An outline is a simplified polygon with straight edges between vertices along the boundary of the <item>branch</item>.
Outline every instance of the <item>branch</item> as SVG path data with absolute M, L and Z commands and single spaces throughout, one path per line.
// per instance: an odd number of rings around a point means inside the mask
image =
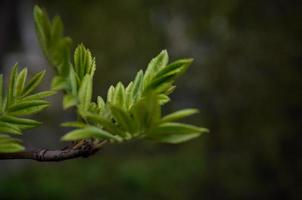
M 41 162 L 56 162 L 61 161 L 78 158 L 81 157 L 88 157 L 96 153 L 107 141 L 96 142 L 93 140 L 81 140 L 81 141 L 77 143 L 74 145 L 66 147 L 60 150 L 56 150 L 40 149 L 32 151 L 27 151 L 11 153 L 0 153 L 0 160 L 17 159 L 28 159 L 35 160 Z

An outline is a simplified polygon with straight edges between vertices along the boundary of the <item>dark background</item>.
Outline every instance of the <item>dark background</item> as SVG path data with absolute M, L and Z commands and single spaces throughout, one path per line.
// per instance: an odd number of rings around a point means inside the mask
M 32 17 L 33 4 L 37 3 L 46 8 L 51 16 L 58 14 L 63 18 L 67 34 L 73 38 L 76 44 L 82 42 L 91 49 L 97 60 L 97 69 L 94 89 L 96 94 L 105 95 L 107 88 L 121 80 L 125 83 L 133 79 L 136 71 L 145 67 L 151 58 L 164 49 L 169 50 L 171 60 L 183 57 L 192 57 L 196 60 L 189 70 L 177 83 L 178 88 L 172 96 L 173 101 L 165 107 L 165 112 L 187 107 L 198 107 L 201 113 L 188 119 L 188 122 L 209 128 L 211 133 L 189 142 L 179 145 L 165 145 L 144 141 L 130 142 L 119 145 L 108 145 L 98 154 L 90 158 L 67 161 L 60 163 L 40 163 L 32 161 L 0 161 L 0 199 L 170 199 L 174 200 L 195 199 L 302 199 L 302 134 L 301 130 L 302 114 L 302 37 L 302 0 L 255 0 L 251 1 L 237 0 L 114 0 L 91 1 L 87 0 L 61 1 L 0 0 L 0 70 L 6 75 L 12 65 L 17 61 L 22 65 L 27 66 L 34 72 L 45 68 L 51 76 L 52 69 L 48 67 L 39 49 L 35 38 Z M 59 127 L 59 123 L 74 118 L 71 111 L 61 111 L 60 94 L 52 99 L 54 105 L 46 112 L 37 117 L 44 122 L 44 126 L 24 133 L 25 144 L 30 148 L 46 147 L 55 148 L 62 145 L 59 140 L 66 130 Z M 49 87 L 49 78 L 45 82 L 45 87 Z

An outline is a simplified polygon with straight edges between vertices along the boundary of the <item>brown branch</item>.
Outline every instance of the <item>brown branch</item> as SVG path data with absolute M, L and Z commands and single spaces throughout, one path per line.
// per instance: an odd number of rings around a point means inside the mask
M 88 157 L 92 155 L 98 151 L 107 141 L 96 142 L 93 140 L 81 140 L 81 141 L 72 146 L 68 146 L 60 150 L 56 150 L 40 149 L 32 151 L 27 151 L 11 153 L 0 153 L 0 160 L 17 159 L 29 159 L 38 161 L 43 162 L 55 162 L 67 160 L 82 157 Z

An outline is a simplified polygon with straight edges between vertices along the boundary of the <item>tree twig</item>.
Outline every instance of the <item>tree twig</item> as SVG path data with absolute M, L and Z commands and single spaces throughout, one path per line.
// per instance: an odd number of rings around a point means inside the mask
M 88 157 L 96 153 L 107 141 L 96 142 L 93 140 L 82 140 L 74 145 L 66 147 L 60 150 L 56 150 L 40 149 L 32 151 L 27 151 L 11 153 L 0 153 L 0 160 L 17 159 L 28 159 L 35 160 L 41 162 L 55 162 L 67 160 L 82 157 Z

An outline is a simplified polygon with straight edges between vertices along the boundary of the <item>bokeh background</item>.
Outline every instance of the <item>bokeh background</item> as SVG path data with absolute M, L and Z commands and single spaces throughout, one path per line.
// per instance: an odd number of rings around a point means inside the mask
M 98 154 L 90 158 L 67 161 L 60 163 L 40 163 L 32 161 L 0 161 L 0 199 L 148 199 L 169 199 L 174 200 L 197 199 L 302 199 L 302 78 L 302 1 L 296 0 L 184 0 L 83 0 L 63 1 L 0 0 L 0 71 L 6 75 L 13 64 L 18 61 L 20 65 L 29 67 L 32 72 L 47 68 L 48 77 L 43 87 L 48 87 L 52 69 L 48 66 L 38 46 L 35 36 L 32 18 L 32 8 L 36 3 L 46 8 L 51 16 L 60 14 L 65 24 L 66 34 L 71 36 L 76 44 L 82 42 L 91 49 L 97 60 L 97 69 L 94 90 L 95 94 L 105 95 L 107 88 L 121 80 L 125 83 L 133 79 L 136 71 L 145 67 L 151 58 L 165 48 L 169 51 L 171 60 L 183 57 L 193 57 L 195 62 L 184 76 L 178 80 L 176 92 L 172 96 L 173 101 L 165 106 L 165 112 L 187 107 L 196 107 L 200 109 L 200 114 L 191 117 L 188 122 L 209 128 L 211 133 L 189 142 L 179 145 L 166 145 L 143 141 L 130 142 L 120 145 L 108 145 Z M 58 141 L 66 130 L 60 127 L 59 123 L 73 118 L 73 112 L 61 110 L 61 95 L 52 98 L 53 106 L 37 117 L 44 122 L 44 126 L 24 133 L 25 145 L 30 149 L 42 147 L 56 148 L 64 145 Z

